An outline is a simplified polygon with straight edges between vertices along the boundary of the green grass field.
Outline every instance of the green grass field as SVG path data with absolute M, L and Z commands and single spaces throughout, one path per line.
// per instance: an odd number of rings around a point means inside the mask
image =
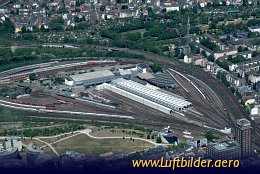
M 33 143 L 38 147 L 44 146 L 45 144 L 37 140 L 33 140 L 32 138 L 32 140 L 28 138 L 26 139 L 22 139 L 23 144 L 27 145 L 31 143 Z
M 116 153 L 127 152 L 132 152 L 141 150 L 146 149 L 150 147 L 154 147 L 152 144 L 139 140 L 121 139 L 105 139 L 101 140 L 93 139 L 89 137 L 86 135 L 79 135 L 77 136 L 72 138 L 53 145 L 54 148 L 60 153 L 62 153 L 70 150 L 71 151 L 75 151 L 81 153 L 87 154 L 98 155 L 110 152 Z

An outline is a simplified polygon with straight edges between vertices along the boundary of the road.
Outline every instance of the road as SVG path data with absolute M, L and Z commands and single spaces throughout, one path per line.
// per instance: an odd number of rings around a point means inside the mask
M 45 144 L 46 144 L 46 146 L 50 147 L 53 152 L 58 156 L 60 155 L 55 149 L 52 145 L 51 143 L 48 143 L 38 138 L 31 138 L 33 139 L 41 142 Z M 40 148 L 41 148 L 41 147 L 40 146 Z

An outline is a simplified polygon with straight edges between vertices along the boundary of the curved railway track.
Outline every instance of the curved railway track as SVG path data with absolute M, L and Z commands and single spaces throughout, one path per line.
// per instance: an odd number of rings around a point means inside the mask
M 241 118 L 243 118 L 245 114 L 242 109 L 235 97 L 227 88 L 227 87 L 215 78 L 209 73 L 204 71 L 200 68 L 192 65 L 190 64 L 186 64 L 177 60 L 171 59 L 149 52 L 142 51 L 138 50 L 134 50 L 124 49 L 124 51 L 131 53 L 142 55 L 148 60 L 150 61 L 157 62 L 161 64 L 166 68 L 171 68 L 180 72 L 183 73 L 191 75 L 201 80 L 207 84 L 220 98 L 220 99 L 223 103 L 224 106 L 227 106 L 227 112 L 229 112 L 229 116 L 231 117 L 233 121 L 233 125 L 235 125 L 235 120 Z
M 205 115 L 203 116 L 201 116 L 200 120 L 205 120 L 203 121 L 211 125 L 217 126 L 219 127 L 220 125 L 225 126 L 227 126 L 231 124 L 233 124 L 226 120 L 224 116 L 218 112 L 219 109 L 214 108 L 209 102 L 208 96 L 207 95 L 206 99 L 200 94 L 202 93 L 198 93 L 197 89 L 194 88 L 193 85 L 190 85 L 190 82 L 185 79 L 183 79 L 183 77 L 176 73 L 175 72 L 174 77 L 178 79 L 178 81 L 190 92 L 186 96 L 192 100 L 193 102 L 193 106 L 202 113 Z M 206 95 L 205 93 L 204 96 Z

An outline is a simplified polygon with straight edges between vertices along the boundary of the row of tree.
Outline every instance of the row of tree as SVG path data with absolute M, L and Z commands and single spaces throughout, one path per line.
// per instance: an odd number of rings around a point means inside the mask
M 0 132 L 0 135 L 3 136 L 22 136 L 26 137 L 43 136 L 51 136 L 60 134 L 65 133 L 72 132 L 77 130 L 81 130 L 85 128 L 85 126 L 84 125 L 74 124 L 71 124 L 60 127 L 49 128 L 39 129 L 31 129 L 19 130 L 15 129 L 5 130 L 4 132 Z

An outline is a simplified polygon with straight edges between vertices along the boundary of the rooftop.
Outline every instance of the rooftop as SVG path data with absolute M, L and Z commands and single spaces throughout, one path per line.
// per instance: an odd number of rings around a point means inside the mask
M 140 77 L 138 78 L 145 80 L 156 78 L 151 74 L 149 73 L 140 73 L 136 75 L 138 76 L 136 77 Z
M 121 78 L 113 81 L 112 80 L 112 85 L 113 85 L 119 88 L 129 91 L 131 91 L 131 93 L 140 95 L 145 98 L 147 97 L 150 99 L 148 100 L 153 100 L 160 101 L 160 104 L 173 109 L 174 107 L 183 108 L 189 107 L 191 104 L 191 103 L 187 101 L 176 97 L 176 96 L 168 94 L 168 93 L 161 91 L 149 88 L 146 86 L 130 80 L 126 80 Z
M 217 144 L 213 145 L 214 148 L 219 151 L 228 150 L 234 148 L 238 146 L 238 144 L 234 141 L 226 140 L 228 141 L 224 141 Z
M 168 142 L 169 143 L 171 144 L 177 142 L 178 140 L 178 138 L 176 136 L 168 134 L 169 135 L 163 135 L 163 136 Z
M 237 64 L 239 67 L 242 66 L 252 64 L 252 65 L 255 64 L 260 61 L 260 55 L 259 55 L 255 57 L 254 57 L 249 60 L 237 63 Z
M 150 69 L 148 68 L 150 68 L 149 65 L 148 65 L 144 63 L 140 63 L 139 65 L 138 63 L 138 67 L 145 69 L 144 68 Z
M 16 147 L 11 147 L 9 148 L 8 148 L 4 150 L 0 151 L 0 160 L 1 158 L 1 157 L 5 157 L 13 154 L 17 152 L 18 150 L 18 148 Z
M 256 26 L 252 26 L 248 28 L 252 29 L 260 29 L 260 25 Z
M 44 151 L 43 150 L 35 149 L 35 145 L 33 143 L 29 143 L 31 144 L 28 144 L 26 148 L 27 148 L 27 152 L 33 153 L 44 154 Z
M 237 125 L 241 127 L 242 128 L 251 128 L 251 122 L 248 120 L 244 118 L 242 119 L 237 120 Z
M 104 77 L 113 76 L 115 75 L 109 70 L 102 70 L 100 71 L 92 72 L 81 74 L 74 75 L 70 76 L 71 79 L 76 82 L 82 81 L 90 79 L 100 78 Z

